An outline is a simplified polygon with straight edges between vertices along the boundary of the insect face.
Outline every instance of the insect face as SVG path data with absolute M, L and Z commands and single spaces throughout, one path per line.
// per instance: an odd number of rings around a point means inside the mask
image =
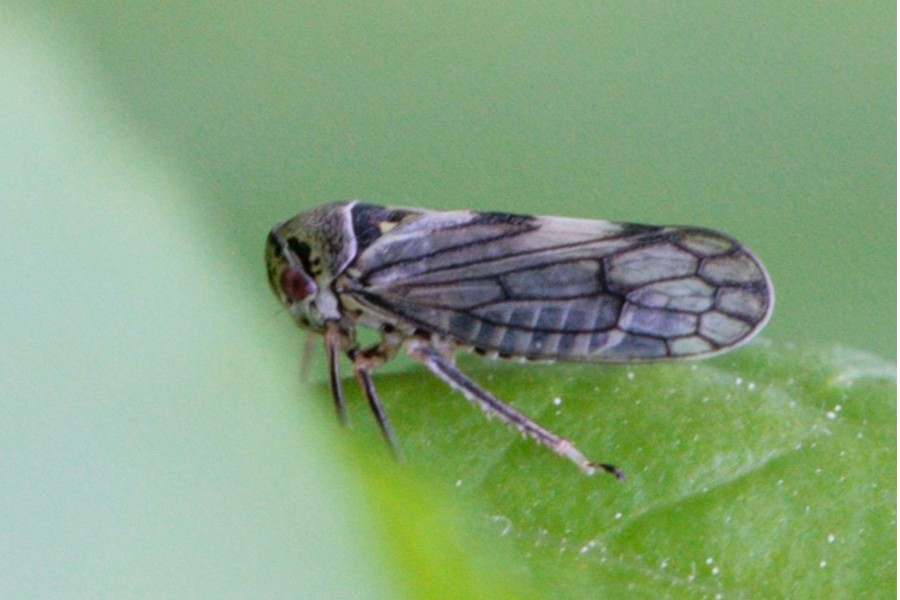
M 309 245 L 292 238 L 293 251 L 283 236 L 283 226 L 279 225 L 268 236 L 266 247 L 266 260 L 269 283 L 272 290 L 298 322 L 305 327 L 312 327 L 313 321 L 310 320 L 310 314 L 319 292 L 319 288 L 309 268 Z M 296 252 L 305 248 L 306 252 Z
M 269 284 L 275 294 L 301 326 L 319 332 L 324 332 L 327 322 L 338 321 L 341 317 L 337 298 L 331 289 L 334 278 L 342 271 L 356 252 L 356 241 L 346 224 L 347 220 L 341 209 L 328 206 L 310 210 L 274 227 L 267 238 L 266 249 L 266 260 Z

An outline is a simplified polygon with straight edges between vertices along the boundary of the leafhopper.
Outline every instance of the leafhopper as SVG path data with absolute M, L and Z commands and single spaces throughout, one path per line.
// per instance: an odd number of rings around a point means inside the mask
M 454 354 L 461 349 L 496 358 L 545 361 L 632 363 L 710 357 L 747 344 L 763 327 L 772 313 L 774 298 L 771 281 L 761 262 L 737 240 L 704 228 L 644 225 L 557 217 L 469 211 L 440 212 L 408 208 L 390 208 L 351 201 L 316 207 L 274 227 L 266 243 L 267 274 L 273 291 L 301 327 L 324 336 L 332 392 L 339 419 L 347 421 L 340 372 L 340 356 L 347 355 L 386 441 L 396 450 L 396 439 L 373 382 L 371 372 L 403 351 L 482 409 L 569 460 L 589 475 L 603 470 L 622 478 L 622 472 L 613 465 L 589 461 L 570 441 L 552 433 L 480 387 L 455 366 Z M 356 331 L 360 326 L 379 332 L 381 341 L 365 348 L 358 345 Z

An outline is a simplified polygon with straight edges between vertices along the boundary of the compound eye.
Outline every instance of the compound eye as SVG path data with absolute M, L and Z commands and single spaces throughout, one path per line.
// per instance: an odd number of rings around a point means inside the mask
M 291 302 L 299 302 L 315 294 L 318 289 L 313 279 L 308 276 L 302 269 L 295 267 L 289 267 L 283 271 L 281 278 L 281 288 L 287 300 Z

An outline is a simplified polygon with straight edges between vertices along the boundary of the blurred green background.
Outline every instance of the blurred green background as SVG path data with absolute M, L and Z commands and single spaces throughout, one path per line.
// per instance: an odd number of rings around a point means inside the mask
M 323 391 L 302 391 L 296 380 L 300 336 L 267 290 L 262 260 L 263 239 L 271 225 L 316 204 L 345 199 L 442 209 L 469 208 L 653 223 L 702 225 L 729 233 L 749 245 L 767 265 L 776 286 L 777 310 L 763 336 L 780 344 L 841 345 L 896 359 L 896 5 L 888 2 L 745 3 L 573 2 L 561 6 L 534 2 L 236 3 L 0 2 L 0 190 L 3 260 L 0 453 L 4 510 L 1 590 L 15 597 L 180 595 L 331 597 L 391 597 L 405 585 L 371 559 L 397 543 L 364 510 L 390 502 L 391 492 L 346 467 L 348 452 L 332 439 Z M 440 512 L 414 483 L 404 491 L 417 518 Z M 434 555 L 464 566 L 464 557 L 440 554 L 459 540 L 436 533 Z M 462 596 L 482 582 L 477 573 L 455 575 Z

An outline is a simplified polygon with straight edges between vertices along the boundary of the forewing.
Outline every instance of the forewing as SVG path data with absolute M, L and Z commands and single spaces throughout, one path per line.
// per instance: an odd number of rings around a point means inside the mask
M 529 217 L 475 212 L 415 213 L 361 250 L 350 271 L 355 284 L 348 291 L 361 305 L 378 314 L 448 338 L 482 352 L 512 357 L 602 362 L 659 360 L 712 354 L 745 343 L 765 324 L 774 302 L 768 276 L 758 260 L 737 242 L 717 232 L 695 228 L 659 227 L 548 217 Z

